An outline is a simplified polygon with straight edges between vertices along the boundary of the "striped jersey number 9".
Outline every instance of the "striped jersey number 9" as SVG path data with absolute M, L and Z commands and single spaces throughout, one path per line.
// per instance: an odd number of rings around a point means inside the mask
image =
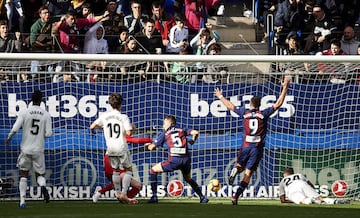
M 180 147 L 184 146 L 182 144 L 181 138 L 180 138 L 178 133 L 176 132 L 177 133 L 173 133 L 172 132 L 171 137 L 174 147 Z
M 119 138 L 119 137 L 121 133 L 121 128 L 119 124 L 117 123 L 111 124 L 113 123 L 108 123 L 107 128 L 108 126 L 109 132 L 110 139 L 111 138 Z
M 257 133 L 258 127 L 259 126 L 258 123 L 258 119 L 250 119 L 249 122 L 250 133 L 251 135 L 255 135 Z

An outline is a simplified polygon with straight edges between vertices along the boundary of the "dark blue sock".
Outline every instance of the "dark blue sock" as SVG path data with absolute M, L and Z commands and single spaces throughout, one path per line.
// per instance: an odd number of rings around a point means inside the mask
M 248 185 L 249 184 L 243 181 L 241 181 L 239 188 L 238 188 L 236 193 L 235 195 L 236 199 L 238 199 L 240 195 L 241 195 Z
M 188 180 L 190 181 L 187 181 L 195 192 L 200 198 L 203 198 L 204 196 L 202 193 L 200 188 L 196 182 L 192 179 Z
M 157 196 L 157 174 L 151 171 L 150 172 L 150 179 L 149 177 L 150 181 L 151 188 L 153 195 L 153 196 Z

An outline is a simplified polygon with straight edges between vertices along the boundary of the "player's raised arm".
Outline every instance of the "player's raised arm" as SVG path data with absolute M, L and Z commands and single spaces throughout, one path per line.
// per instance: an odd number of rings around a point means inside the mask
M 190 135 L 192 135 L 192 139 L 189 140 L 189 144 L 193 145 L 195 143 L 199 136 L 199 131 L 197 130 L 191 130 Z
M 274 110 L 276 110 L 280 108 L 283 103 L 288 89 L 290 84 L 290 81 L 291 79 L 287 77 L 285 77 L 284 82 L 282 84 L 282 91 L 278 99 L 274 105 L 273 106 Z
M 223 96 L 222 91 L 223 93 L 222 89 L 215 88 L 215 96 L 218 97 L 218 98 L 229 110 L 234 111 L 235 107 L 232 103 Z

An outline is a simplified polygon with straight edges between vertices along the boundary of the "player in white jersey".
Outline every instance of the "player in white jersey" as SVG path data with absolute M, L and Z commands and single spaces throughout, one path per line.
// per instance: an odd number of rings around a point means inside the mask
M 298 173 L 294 174 L 293 168 L 286 168 L 284 171 L 284 177 L 281 181 L 279 185 L 279 191 L 281 204 L 282 203 L 308 204 L 347 204 L 351 202 L 348 200 L 339 200 L 331 198 L 324 198 L 315 190 L 314 186 L 310 181 L 306 179 L 304 175 Z
M 130 183 L 132 176 L 132 162 L 130 154 L 126 140 L 126 135 L 132 135 L 133 128 L 127 115 L 120 112 L 122 104 L 123 99 L 121 95 L 117 93 L 113 93 L 109 98 L 109 103 L 113 109 L 100 115 L 98 119 L 93 122 L 90 127 L 91 130 L 96 129 L 103 129 L 104 135 L 106 142 L 107 147 L 107 151 L 113 172 L 112 179 L 116 193 L 116 197 L 121 200 L 129 204 L 135 204 L 139 203 L 134 199 L 130 199 L 127 197 L 127 193 Z M 120 171 L 123 167 L 126 170 L 121 183 L 120 176 Z
M 27 187 L 27 178 L 31 169 L 35 171 L 38 185 L 41 186 L 41 191 L 45 201 L 47 204 L 49 201 L 49 195 L 46 188 L 45 169 L 44 144 L 44 138 L 52 136 L 52 123 L 50 115 L 48 112 L 40 107 L 42 99 L 42 93 L 38 90 L 32 94 L 32 104 L 26 109 L 20 111 L 16 121 L 11 130 L 5 142 L 6 145 L 10 144 L 11 139 L 22 126 L 23 132 L 22 130 L 21 151 L 17 163 L 17 167 L 20 169 L 21 173 L 19 184 L 20 200 L 20 208 L 26 208 L 25 200 Z

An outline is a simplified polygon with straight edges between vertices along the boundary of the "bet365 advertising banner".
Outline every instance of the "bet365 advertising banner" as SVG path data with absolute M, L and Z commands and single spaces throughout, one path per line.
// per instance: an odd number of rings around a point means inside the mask
M 280 84 L 231 84 L 227 85 L 201 84 L 182 84 L 145 82 L 136 84 L 104 83 L 95 84 L 81 83 L 68 83 L 28 84 L 9 83 L 1 84 L 0 103 L 0 140 L 3 142 L 15 121 L 17 112 L 29 104 L 32 92 L 36 89 L 42 90 L 44 95 L 43 101 L 53 120 L 54 135 L 46 141 L 46 175 L 51 197 L 55 199 L 77 199 L 90 198 L 96 187 L 108 184 L 103 172 L 103 157 L 106 146 L 101 131 L 96 135 L 91 135 L 88 129 L 91 123 L 103 112 L 110 109 L 107 99 L 111 93 L 118 92 L 124 96 L 123 110 L 140 131 L 146 129 L 137 136 L 142 137 L 156 137 L 162 124 L 163 117 L 169 114 L 175 115 L 179 124 L 185 127 L 199 129 L 202 134 L 199 140 L 191 147 L 192 159 L 192 176 L 201 185 L 203 192 L 210 196 L 229 197 L 235 192 L 237 185 L 227 186 L 227 177 L 236 159 L 238 148 L 242 141 L 242 122 L 236 115 L 228 111 L 214 96 L 215 87 L 224 89 L 224 95 L 236 105 L 248 107 L 250 98 L 254 95 L 262 97 L 262 107 L 267 107 L 274 103 L 280 94 L 281 88 Z M 358 193 L 360 186 L 359 176 L 360 166 L 355 157 L 359 156 L 360 86 L 350 85 L 292 84 L 290 89 L 280 110 L 272 116 L 268 124 L 268 133 L 264 158 L 255 174 L 249 187 L 244 193 L 244 197 L 278 197 L 278 184 L 282 176 L 281 171 L 285 166 L 293 166 L 295 170 L 304 174 L 317 185 L 319 192 L 326 196 L 331 194 L 329 190 L 333 181 L 340 179 L 346 180 L 350 187 L 349 193 Z M 138 196 L 149 197 L 151 193 L 148 183 L 150 166 L 167 158 L 166 148 L 151 152 L 146 150 L 143 145 L 130 144 L 134 165 L 134 177 L 145 184 Z M 12 188 L 0 190 L 0 196 L 17 196 L 19 172 L 16 163 L 21 137 L 21 131 L 13 139 L 9 147 L 0 142 L 0 178 L 12 178 Z M 159 176 L 159 196 L 168 196 L 167 185 L 172 180 L 183 180 L 180 171 Z M 206 189 L 207 182 L 213 178 L 218 178 L 223 186 L 215 195 Z M 36 185 L 35 178 L 31 175 L 28 195 L 33 198 L 40 198 L 40 192 Z M 193 196 L 192 191 L 185 182 L 182 196 Z M 307 130 L 319 130 L 308 134 Z M 239 176 L 234 184 L 239 184 Z M 150 134 L 147 130 L 156 131 Z M 105 196 L 112 197 L 110 192 Z

